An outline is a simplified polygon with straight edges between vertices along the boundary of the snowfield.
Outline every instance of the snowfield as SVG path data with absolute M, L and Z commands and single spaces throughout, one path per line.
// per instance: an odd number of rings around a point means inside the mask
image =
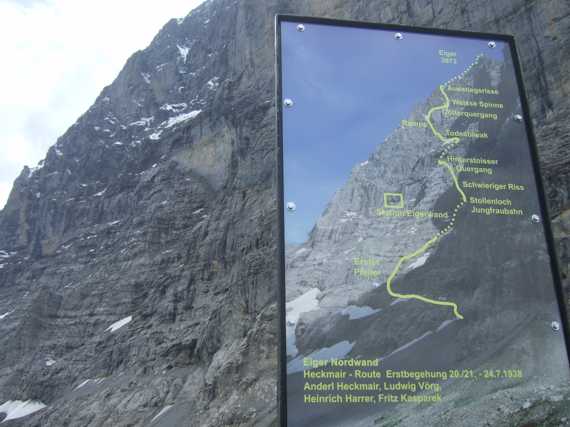
M 314 288 L 286 304 L 286 331 L 287 355 L 294 357 L 297 355 L 298 351 L 295 344 L 295 328 L 301 314 L 305 312 L 316 310 L 318 307 L 318 296 L 320 295 L 320 291 L 318 288 Z

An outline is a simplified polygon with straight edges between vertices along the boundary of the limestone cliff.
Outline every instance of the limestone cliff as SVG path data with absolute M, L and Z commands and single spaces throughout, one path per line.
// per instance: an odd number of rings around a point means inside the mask
M 280 1 L 276 0 L 209 0 L 183 19 L 169 21 L 146 49 L 132 55 L 115 81 L 103 90 L 90 109 L 54 144 L 39 167 L 22 170 L 0 219 L 0 402 L 36 400 L 48 406 L 32 416 L 4 423 L 8 426 L 178 426 L 271 425 L 276 423 L 276 274 L 275 147 L 273 89 L 273 15 L 278 12 L 437 27 L 512 33 L 517 38 L 553 216 L 559 215 L 557 233 L 565 273 L 568 265 L 568 225 L 570 158 L 568 154 L 570 75 L 570 5 L 564 0 L 529 1 L 351 0 Z

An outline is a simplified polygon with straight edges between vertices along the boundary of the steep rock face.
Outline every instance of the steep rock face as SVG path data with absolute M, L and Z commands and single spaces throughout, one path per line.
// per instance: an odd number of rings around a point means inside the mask
M 403 237 L 397 230 L 403 225 L 397 221 L 378 221 L 377 209 L 384 205 L 384 192 L 396 192 L 407 195 L 409 207 L 428 214 L 440 197 L 454 185 L 447 170 L 441 167 L 434 167 L 441 153 L 441 143 L 429 128 L 407 128 L 400 126 L 382 142 L 366 161 L 354 167 L 346 184 L 336 192 L 312 231 L 309 239 L 288 257 L 287 273 L 288 299 L 298 295 L 306 284 L 329 290 L 321 299 L 320 307 L 339 307 L 362 292 L 363 283 L 369 285 L 370 278 L 357 279 L 354 274 L 345 275 L 347 271 L 352 272 L 354 259 L 365 255 L 382 261 L 382 269 L 374 279 L 378 284 L 386 281 L 389 273 L 401 255 L 410 252 L 428 240 L 447 224 L 451 217 L 444 219 L 434 219 L 428 216 L 416 220 L 410 233 Z M 480 77 L 500 73 L 499 65 L 487 59 L 482 59 L 472 70 L 455 83 L 459 85 L 479 87 L 498 87 L 499 82 Z M 428 110 L 441 104 L 441 94 L 438 87 L 426 103 L 418 106 L 405 118 L 415 121 L 423 120 Z M 436 129 L 450 129 L 455 120 L 437 112 L 433 119 Z M 465 155 L 468 144 L 462 144 L 452 152 L 456 155 Z M 477 125 L 470 125 L 469 131 L 477 131 Z M 472 95 L 464 99 L 473 99 Z
M 271 188 L 273 169 L 272 125 L 271 80 L 265 81 L 265 100 L 257 99 L 259 82 L 251 81 L 253 54 L 235 45 L 235 33 L 247 28 L 231 3 L 208 4 L 182 21 L 170 21 L 145 51 L 134 53 L 114 83 L 105 88 L 93 106 L 58 141 L 39 168 L 23 170 L 1 219 L 1 241 L 8 254 L 1 269 L 2 313 L 11 312 L 2 321 L 0 400 L 40 400 L 49 406 L 37 419 L 25 422 L 44 425 L 146 425 L 163 407 L 174 405 L 164 416 L 190 416 L 193 425 L 217 425 L 268 419 L 266 411 L 274 406 L 276 361 L 270 343 L 275 342 L 274 330 L 268 328 L 274 318 L 272 274 L 274 267 L 274 206 Z M 122 319 L 132 320 L 114 332 L 111 326 Z M 244 397 L 248 403 L 247 411 L 236 411 Z
M 276 12 L 371 20 L 383 22 L 513 33 L 517 37 L 553 216 L 568 209 L 569 159 L 567 148 L 570 78 L 570 5 L 562 0 L 536 1 L 506 1 L 367 0 L 299 1 L 215 0 L 205 3 L 183 20 L 170 20 L 146 50 L 133 54 L 114 83 L 104 89 L 92 107 L 51 147 L 41 168 L 23 170 L 0 217 L 0 396 L 0 400 L 39 400 L 49 406 L 39 413 L 4 425 L 54 426 L 199 425 L 268 425 L 275 422 L 276 358 L 275 264 L 276 218 L 274 197 L 273 16 Z M 561 216 L 558 236 L 567 243 L 566 221 Z M 110 326 L 130 317 L 132 321 L 115 330 Z M 568 265 L 567 250 L 562 263 Z

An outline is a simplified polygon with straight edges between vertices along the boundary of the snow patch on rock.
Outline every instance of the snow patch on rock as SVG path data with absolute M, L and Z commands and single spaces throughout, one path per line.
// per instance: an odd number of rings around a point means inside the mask
M 395 354 L 400 352 L 410 347 L 434 333 L 431 331 L 429 331 L 405 344 L 393 351 L 385 357 L 381 358 L 382 360 L 392 356 Z
M 137 121 L 129 123 L 128 127 L 129 126 L 141 126 L 148 127 L 150 124 L 154 119 L 154 117 L 152 116 L 150 117 L 142 117 Z
M 141 71 L 141 75 L 146 83 L 149 84 L 151 83 L 151 78 L 150 80 L 151 75 L 148 73 L 142 73 Z
M 107 188 L 105 188 L 105 189 L 99 192 L 94 194 L 93 197 L 100 197 L 104 195 L 107 190 Z
M 349 305 L 341 311 L 341 314 L 349 317 L 349 320 L 354 320 L 364 318 L 372 315 L 382 310 L 380 309 L 374 309 L 368 306 L 361 306 Z
M 166 405 L 165 407 L 161 409 L 161 411 L 151 419 L 151 422 L 155 421 L 157 419 L 165 413 L 174 406 L 172 405 Z
M 424 253 L 424 254 L 417 258 L 414 262 L 409 265 L 407 269 L 410 270 L 417 268 L 425 264 L 430 254 L 431 253 Z
M 16 310 L 12 310 L 10 311 L 5 313 L 1 315 L 0 316 L 0 320 L 2 320 L 14 312 Z
M 178 113 L 184 111 L 187 107 L 187 103 L 181 102 L 183 103 L 169 104 L 164 104 L 159 108 L 162 110 L 167 111 L 171 111 L 175 113 Z
M 158 131 L 153 133 L 148 137 L 152 140 L 159 140 L 161 136 L 162 132 L 163 131 Z
M 167 122 L 165 126 L 167 128 L 169 128 L 185 121 L 193 119 L 199 115 L 202 111 L 203 110 L 194 110 L 187 113 L 181 114 L 177 116 L 170 118 Z
M 6 413 L 6 418 L 1 422 L 3 423 L 7 421 L 22 418 L 26 416 L 30 415 L 43 409 L 48 406 L 39 401 L 34 401 L 30 400 L 24 401 L 17 400 L 11 401 L 11 400 L 6 402 L 0 406 L 0 413 Z
M 207 84 L 208 89 L 213 90 L 215 90 L 219 85 L 219 77 L 213 77 L 213 78 L 209 80 L 206 84 Z
M 132 321 L 132 316 L 128 316 L 110 325 L 105 331 L 109 331 L 112 333 L 116 331 L 126 325 Z
M 177 45 L 180 55 L 183 60 L 183 63 L 186 63 L 187 57 L 190 49 L 189 47 Z

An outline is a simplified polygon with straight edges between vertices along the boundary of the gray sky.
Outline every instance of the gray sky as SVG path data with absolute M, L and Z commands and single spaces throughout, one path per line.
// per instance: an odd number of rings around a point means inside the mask
M 47 149 L 90 106 L 104 86 L 112 82 L 130 55 L 136 50 L 145 48 L 163 25 L 171 18 L 183 17 L 204 0 L 171 0 L 151 1 L 127 0 L 0 0 L 0 50 L 3 64 L 0 71 L 0 209 L 4 206 L 14 181 L 25 165 L 34 166 L 45 156 Z

